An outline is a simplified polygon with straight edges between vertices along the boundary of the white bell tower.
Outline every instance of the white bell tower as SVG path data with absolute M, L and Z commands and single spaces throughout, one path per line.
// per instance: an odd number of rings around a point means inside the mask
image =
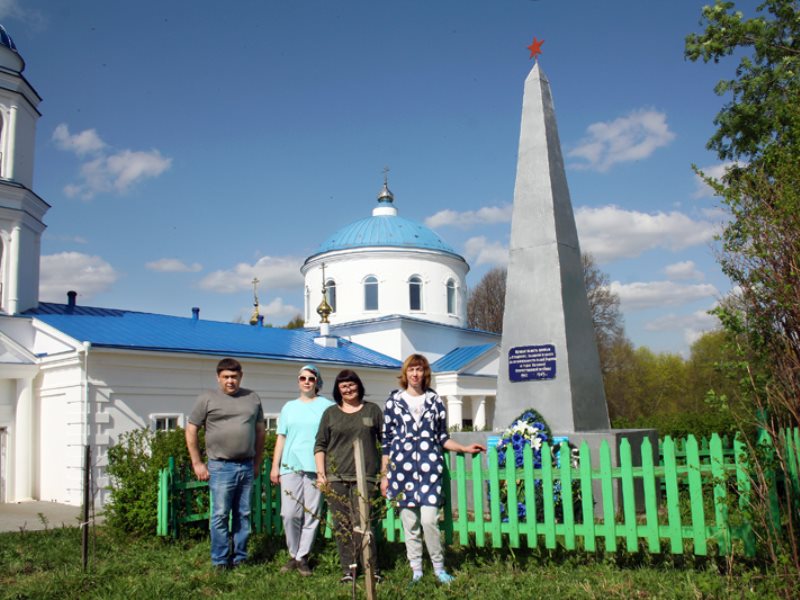
M 4 28 L 0 24 L 0 312 L 15 314 L 36 306 L 38 302 L 41 236 L 45 228 L 43 217 L 50 206 L 32 191 L 36 124 L 40 114 L 37 108 L 41 98 L 22 74 L 25 64 L 13 41 Z

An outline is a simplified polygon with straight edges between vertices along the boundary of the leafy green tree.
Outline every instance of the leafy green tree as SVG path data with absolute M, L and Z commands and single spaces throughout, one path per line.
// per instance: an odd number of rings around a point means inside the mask
M 739 160 L 720 181 L 709 180 L 732 217 L 721 235 L 722 248 L 718 258 L 723 270 L 740 289 L 743 314 L 725 305 L 719 311 L 732 334 L 743 334 L 744 351 L 752 369 L 768 371 L 771 380 L 767 386 L 750 386 L 749 392 L 757 404 L 768 404 L 774 416 L 786 415 L 789 424 L 800 424 L 800 168 L 800 4 L 795 0 L 768 0 L 758 7 L 761 15 L 747 20 L 730 2 L 719 1 L 703 9 L 704 32 L 686 37 L 686 56 L 691 60 L 717 61 L 736 52 L 742 54 L 734 78 L 718 82 L 716 92 L 729 98 L 715 120 L 717 130 L 707 144 L 723 160 Z M 756 382 L 751 370 L 748 378 Z
M 758 7 L 759 16 L 747 18 L 730 2 L 716 1 L 713 6 L 704 7 L 701 22 L 705 30 L 686 38 L 685 55 L 691 60 L 717 61 L 735 54 L 740 57 L 734 78 L 721 80 L 715 90 L 727 99 L 715 120 L 717 130 L 707 144 L 722 160 L 737 161 L 719 181 L 707 179 L 731 215 L 723 232 L 719 261 L 724 272 L 740 290 L 741 310 L 724 305 L 717 311 L 734 344 L 739 359 L 731 365 L 744 384 L 740 389 L 762 416 L 760 423 L 772 437 L 775 461 L 762 462 L 755 446 L 751 449 L 756 497 L 770 498 L 772 468 L 781 471 L 785 482 L 791 480 L 794 465 L 787 459 L 789 450 L 782 435 L 784 427 L 800 425 L 800 168 L 800 3 L 796 0 L 767 0 Z M 775 564 L 796 582 L 800 571 L 800 500 L 794 487 L 787 484 L 774 502 L 780 502 L 789 537 L 781 540 L 767 517 L 762 518 L 764 546 Z M 787 546 L 789 561 L 780 555 Z
M 295 317 L 286 324 L 285 329 L 299 329 L 304 328 L 305 322 L 301 315 L 297 314 Z

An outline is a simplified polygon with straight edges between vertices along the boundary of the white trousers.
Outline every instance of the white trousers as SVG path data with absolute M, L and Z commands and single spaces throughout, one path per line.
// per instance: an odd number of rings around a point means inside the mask
M 299 559 L 307 556 L 311 550 L 319 523 L 319 514 L 321 505 L 322 495 L 316 485 L 316 474 L 301 473 L 284 474 L 280 476 L 281 494 L 281 514 L 289 553 L 291 558 Z
M 441 571 L 444 567 L 444 557 L 441 540 L 441 533 L 439 527 L 439 507 L 423 506 L 415 508 L 400 508 L 400 516 L 404 531 L 407 557 L 412 570 L 416 572 L 422 571 L 423 545 L 423 537 L 435 571 Z

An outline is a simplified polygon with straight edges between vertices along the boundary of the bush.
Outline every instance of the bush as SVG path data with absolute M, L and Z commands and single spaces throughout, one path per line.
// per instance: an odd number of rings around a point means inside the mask
M 168 466 L 170 456 L 174 457 L 177 469 L 186 469 L 191 473 L 191 462 L 185 442 L 185 432 L 181 427 L 171 431 L 154 432 L 148 429 L 139 429 L 122 434 L 117 444 L 109 448 L 107 472 L 110 478 L 111 497 L 105 508 L 106 523 L 119 532 L 150 535 L 156 531 L 157 521 L 157 502 L 159 471 Z M 276 434 L 267 434 L 264 446 L 265 461 L 272 456 L 276 439 Z M 201 453 L 205 459 L 204 429 L 199 430 L 199 442 Z
M 739 424 L 730 412 L 716 411 L 697 412 L 659 413 L 639 417 L 635 419 L 617 418 L 612 423 L 613 427 L 618 429 L 633 428 L 647 428 L 656 429 L 659 437 L 670 436 L 674 438 L 683 438 L 691 434 L 698 438 L 710 438 L 713 433 L 717 433 L 722 436 L 727 435 L 732 437 L 741 429 Z
M 175 430 L 155 432 L 145 429 L 134 430 L 121 435 L 117 444 L 109 449 L 107 470 L 110 480 L 111 499 L 105 507 L 106 521 L 114 529 L 127 533 L 150 534 L 156 532 L 157 516 L 157 496 L 159 471 L 168 466 L 169 457 L 174 456 L 178 465 L 191 465 L 185 442 L 185 434 L 183 429 L 179 428 Z

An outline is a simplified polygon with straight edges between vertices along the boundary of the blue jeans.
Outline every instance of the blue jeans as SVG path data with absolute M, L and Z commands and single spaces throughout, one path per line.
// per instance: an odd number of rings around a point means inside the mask
M 247 559 L 247 543 L 250 532 L 251 499 L 254 476 L 252 459 L 239 462 L 231 461 L 209 460 L 208 467 L 210 476 L 209 485 L 212 496 L 212 507 L 210 521 L 211 553 L 211 561 L 213 565 L 228 565 L 230 561 L 235 565 Z M 229 537 L 232 533 L 233 547 L 232 555 L 229 556 Z M 229 514 L 232 527 L 229 533 Z

